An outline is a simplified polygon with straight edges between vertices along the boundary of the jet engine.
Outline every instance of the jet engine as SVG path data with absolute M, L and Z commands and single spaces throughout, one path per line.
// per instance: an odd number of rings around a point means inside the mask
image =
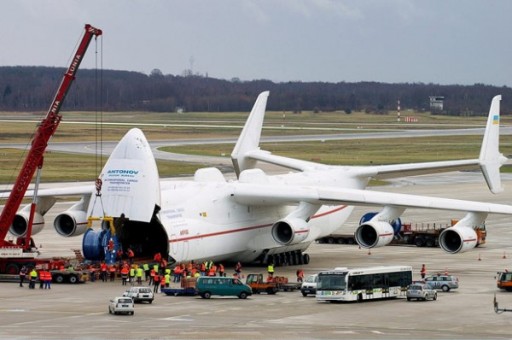
M 447 252 L 452 254 L 456 253 L 463 252 L 470 250 L 476 247 L 478 239 L 476 231 L 473 228 L 464 226 L 454 226 L 446 229 L 442 231 L 439 237 L 439 244 L 442 249 Z
M 28 205 L 20 211 L 18 211 L 14 218 L 9 230 L 10 233 L 17 237 L 21 237 L 25 236 L 28 230 L 28 223 L 30 215 L 30 205 Z M 33 235 L 39 233 L 44 227 L 44 219 L 43 215 L 36 211 L 34 214 L 31 234 Z
M 355 237 L 356 241 L 361 247 L 368 248 L 380 247 L 384 246 L 388 244 L 392 241 L 394 234 L 393 227 L 389 223 L 381 221 L 369 221 L 360 225 L 357 229 L 355 233 Z
M 88 228 L 87 223 L 87 219 L 86 212 L 81 210 L 75 210 L 70 208 L 57 216 L 54 221 L 54 227 L 58 234 L 62 236 L 67 237 L 75 236 L 83 234 Z
M 307 222 L 301 219 L 297 218 L 289 218 L 282 220 L 275 223 L 272 228 L 272 236 L 276 242 L 283 245 L 287 245 L 296 244 L 301 242 L 306 239 L 309 234 L 309 227 Z

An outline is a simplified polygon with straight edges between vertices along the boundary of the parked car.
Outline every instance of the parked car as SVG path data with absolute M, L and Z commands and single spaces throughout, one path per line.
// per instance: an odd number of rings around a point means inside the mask
M 117 313 L 125 314 L 129 314 L 133 315 L 134 313 L 134 303 L 132 299 L 128 297 L 116 297 L 112 299 L 111 298 L 109 305 L 109 313 L 112 314 L 119 314 Z
M 444 292 L 447 292 L 451 290 L 451 289 L 455 289 L 459 287 L 459 281 L 457 277 L 452 275 L 432 275 L 434 276 L 429 276 L 425 278 L 425 283 L 429 284 L 432 288 L 436 289 L 440 289 Z
M 422 300 L 424 301 L 428 299 L 437 300 L 437 291 L 430 286 L 429 284 L 423 283 L 414 283 L 410 285 L 409 286 L 406 293 L 407 301 L 411 301 L 413 299 Z
M 131 288 L 123 293 L 123 296 L 132 298 L 134 302 L 147 302 L 152 303 L 154 299 L 154 294 L 152 289 L 147 287 L 131 287 Z
M 198 277 L 196 284 L 196 289 L 198 293 L 202 298 L 209 299 L 212 295 L 229 296 L 237 296 L 241 299 L 246 299 L 248 295 L 252 295 L 252 289 L 237 278 L 221 277 Z
M 316 290 L 318 279 L 318 274 L 311 274 L 313 275 L 308 275 L 304 281 L 301 286 L 301 292 L 304 297 L 305 297 L 309 294 L 316 294 Z

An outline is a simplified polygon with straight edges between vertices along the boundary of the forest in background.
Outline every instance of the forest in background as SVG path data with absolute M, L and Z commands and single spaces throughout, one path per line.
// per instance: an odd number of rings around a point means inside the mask
M 384 114 L 397 111 L 397 101 L 400 100 L 401 110 L 431 111 L 429 96 L 444 96 L 444 110 L 432 113 L 462 116 L 484 115 L 488 113 L 491 98 L 500 93 L 503 97 L 501 109 L 503 114 L 512 114 L 512 88 L 491 86 L 483 84 L 465 85 L 446 85 L 415 83 L 341 82 L 335 83 L 294 81 L 277 83 L 267 80 L 257 80 L 245 81 L 235 78 L 228 80 L 211 78 L 206 75 L 186 73 L 182 75 L 165 75 L 158 69 L 153 70 L 149 75 L 138 72 L 111 70 L 100 70 L 80 69 L 63 106 L 63 110 L 76 111 L 135 111 L 174 112 L 179 110 L 191 112 L 245 112 L 250 110 L 258 94 L 263 91 L 270 90 L 267 110 L 274 111 L 299 112 L 304 110 L 317 112 L 336 111 L 347 113 L 358 111 Z M 62 68 L 32 66 L 16 66 L 14 67 L 0 67 L 0 111 L 44 111 L 48 109 L 66 69 Z

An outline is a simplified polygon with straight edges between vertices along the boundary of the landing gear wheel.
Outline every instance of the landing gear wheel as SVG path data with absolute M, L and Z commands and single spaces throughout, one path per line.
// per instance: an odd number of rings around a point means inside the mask
M 308 263 L 309 265 L 310 260 L 310 256 L 307 254 L 303 254 L 302 257 L 303 259 L 303 263 L 307 265 Z

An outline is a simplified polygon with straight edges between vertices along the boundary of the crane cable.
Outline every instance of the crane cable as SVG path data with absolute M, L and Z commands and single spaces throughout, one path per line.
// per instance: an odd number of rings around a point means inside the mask
M 101 43 L 100 58 L 100 66 L 98 69 L 98 49 L 97 36 L 95 39 L 95 87 L 94 85 L 95 93 L 95 168 L 95 172 L 98 176 L 95 181 L 95 186 L 96 192 L 93 207 L 95 207 L 96 199 L 99 198 L 103 217 L 107 216 L 106 215 L 101 197 L 102 184 L 100 169 L 103 162 L 103 133 L 102 129 L 103 119 L 103 99 L 102 95 L 103 91 L 103 40 L 101 35 L 100 39 Z

